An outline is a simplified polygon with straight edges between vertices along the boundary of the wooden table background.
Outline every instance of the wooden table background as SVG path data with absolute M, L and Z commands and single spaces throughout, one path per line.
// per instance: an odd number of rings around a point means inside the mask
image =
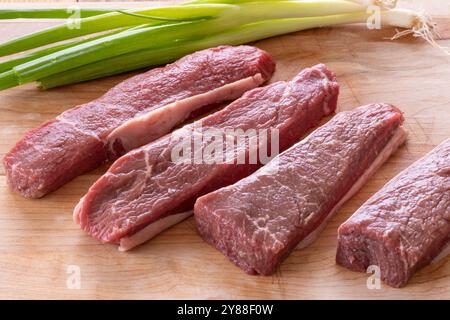
M 393 42 L 385 39 L 395 33 L 393 29 L 369 31 L 362 26 L 347 26 L 299 32 L 258 42 L 254 45 L 271 52 L 277 62 L 277 71 L 272 81 L 289 79 L 304 67 L 323 62 L 336 72 L 341 86 L 339 110 L 350 109 L 363 104 L 380 101 L 394 103 L 406 113 L 406 127 L 410 133 L 408 142 L 382 168 L 358 194 L 346 204 L 332 220 L 316 242 L 307 249 L 294 251 L 273 277 L 247 276 L 217 251 L 202 241 L 196 232 L 192 218 L 172 228 L 146 244 L 129 253 L 120 253 L 115 246 L 101 244 L 89 237 L 72 222 L 71 210 L 92 183 L 106 170 L 106 166 L 76 179 L 51 195 L 39 200 L 27 200 L 11 193 L 6 185 L 3 167 L 0 167 L 0 298 L 65 298 L 69 299 L 102 298 L 120 299 L 165 298 L 318 299 L 450 299 L 450 257 L 419 271 L 405 288 L 394 289 L 384 285 L 378 290 L 369 290 L 366 285 L 368 274 L 352 272 L 334 264 L 337 227 L 389 179 L 450 136 L 450 58 L 421 40 L 408 38 Z M 47 91 L 38 91 L 33 84 L 0 92 L 0 156 L 4 155 L 25 132 L 73 106 L 92 100 L 131 74 L 126 74 L 109 78 Z M 403 1 L 404 6 L 423 7 L 438 18 L 441 36 L 440 45 L 450 45 L 450 5 L 447 1 Z M 6 21 L 0 23 L 0 40 L 4 41 L 49 25 L 56 22 Z M 81 289 L 68 289 L 71 265 L 80 269 Z M 100 6 L 88 2 L 86 6 Z M 56 5 L 68 5 L 65 1 Z

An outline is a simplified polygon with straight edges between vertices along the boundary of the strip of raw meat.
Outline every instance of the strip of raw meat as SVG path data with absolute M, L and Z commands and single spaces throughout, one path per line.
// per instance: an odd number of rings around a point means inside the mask
M 260 167 L 261 163 L 238 162 L 239 157 L 244 154 L 244 160 L 250 160 L 250 142 L 236 143 L 236 150 L 226 156 L 227 161 L 210 163 L 206 161 L 194 162 L 173 161 L 173 153 L 183 141 L 200 138 L 198 148 L 193 150 L 197 154 L 205 154 L 209 147 L 211 141 L 202 136 L 212 129 L 217 129 L 229 139 L 228 132 L 240 129 L 244 132 L 251 130 L 272 130 L 278 132 L 280 150 L 284 150 L 300 139 L 308 129 L 317 124 L 323 116 L 327 115 L 335 110 L 339 88 L 333 73 L 322 64 L 304 70 L 289 82 L 280 81 L 248 92 L 222 110 L 182 128 L 145 146 L 135 149 L 117 160 L 106 174 L 99 179 L 80 202 L 74 212 L 74 220 L 91 235 L 102 242 L 120 244 L 122 250 L 127 250 L 149 239 L 166 228 L 191 215 L 182 213 L 192 209 L 196 198 L 206 193 L 235 182 L 253 172 Z M 260 140 L 256 147 L 272 146 L 271 135 L 266 141 Z
M 97 167 L 108 160 L 113 160 L 118 157 L 118 152 L 109 152 L 107 137 L 113 130 L 134 117 L 150 113 L 154 122 L 150 128 L 156 128 L 148 138 L 155 139 L 171 131 L 174 127 L 194 114 L 198 115 L 208 111 L 208 105 L 212 105 L 228 100 L 233 100 L 248 90 L 258 86 L 270 78 L 274 71 L 275 65 L 271 57 L 265 52 L 254 47 L 246 46 L 231 47 L 223 46 L 194 53 L 164 67 L 154 69 L 125 81 L 110 90 L 98 99 L 71 109 L 43 125 L 28 132 L 3 159 L 10 188 L 25 197 L 38 198 L 58 188 L 75 177 Z M 165 117 L 157 111 L 163 107 Z M 196 95 L 202 98 L 195 99 Z
M 369 266 L 374 265 L 380 267 L 381 279 L 393 287 L 403 287 L 415 272 L 438 257 L 442 258 L 449 254 L 450 236 L 450 138 L 437 147 L 424 157 L 399 174 L 374 195 L 343 224 L 339 227 L 338 236 L 337 263 L 355 271 L 365 272 Z
M 326 223 L 347 199 L 351 197 L 389 156 L 405 141 L 406 135 L 404 130 L 401 126 L 403 119 L 401 112 L 393 106 L 382 104 L 375 104 L 358 108 L 352 111 L 340 113 L 325 125 L 315 131 L 305 139 L 284 152 L 253 174 L 233 185 L 223 188 L 199 198 L 195 204 L 194 213 L 199 232 L 206 241 L 216 247 L 238 266 L 248 273 L 268 275 L 272 274 L 280 264 L 296 246 L 304 247 L 310 244 L 318 235 Z

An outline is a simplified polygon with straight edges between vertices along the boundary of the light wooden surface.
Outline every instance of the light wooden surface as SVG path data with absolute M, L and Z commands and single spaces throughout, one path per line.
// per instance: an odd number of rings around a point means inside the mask
M 174 227 L 148 243 L 129 253 L 120 253 L 115 246 L 103 245 L 84 234 L 72 221 L 71 210 L 91 184 L 106 170 L 106 166 L 76 179 L 59 190 L 41 200 L 26 200 L 9 192 L 6 185 L 3 166 L 0 170 L 0 298 L 66 298 L 70 299 L 93 298 L 201 298 L 214 299 L 218 298 L 337 299 L 349 298 L 386 299 L 450 299 L 450 257 L 420 271 L 404 289 L 393 289 L 383 285 L 380 290 L 369 290 L 366 286 L 367 274 L 352 272 L 336 265 L 334 261 L 337 227 L 377 190 L 392 177 L 446 138 L 450 137 L 450 58 L 420 40 L 408 38 L 394 42 L 383 39 L 393 34 L 394 30 L 370 31 L 361 26 L 349 26 L 296 33 L 258 42 L 257 46 L 270 52 L 277 61 L 277 72 L 272 80 L 289 79 L 304 67 L 323 62 L 337 73 L 341 87 L 339 111 L 372 102 L 390 102 L 401 108 L 406 114 L 406 127 L 410 133 L 407 145 L 397 152 L 356 196 L 347 203 L 332 220 L 316 242 L 307 249 L 293 252 L 273 277 L 248 276 L 228 261 L 223 255 L 202 241 L 196 232 L 192 218 Z M 0 92 L 0 154 L 2 157 L 23 133 L 73 106 L 96 98 L 116 83 L 131 75 L 127 74 L 110 78 L 43 92 L 31 85 Z M 0 27 L 0 41 L 44 27 L 51 22 L 1 22 Z M 444 38 L 448 38 L 450 8 L 441 1 L 421 1 L 431 13 L 439 15 Z M 79 266 L 81 274 L 81 289 L 67 288 L 68 269 L 72 265 Z M 450 46 L 450 40 L 443 40 L 441 44 Z

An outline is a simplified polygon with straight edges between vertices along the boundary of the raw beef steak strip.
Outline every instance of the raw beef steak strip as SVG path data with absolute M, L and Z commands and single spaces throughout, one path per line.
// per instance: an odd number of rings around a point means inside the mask
M 399 174 L 374 195 L 343 224 L 339 227 L 338 236 L 337 263 L 355 271 L 365 272 L 370 265 L 379 266 L 382 280 L 391 286 L 396 287 L 403 287 L 415 272 L 429 263 L 438 256 L 443 257 L 449 253 L 450 235 L 450 138 L 437 147 L 424 157 Z
M 188 118 L 191 113 L 199 113 L 207 111 L 207 105 L 235 99 L 248 90 L 258 86 L 271 77 L 275 67 L 274 61 L 267 53 L 254 47 L 246 46 L 231 47 L 223 46 L 194 53 L 162 68 L 157 68 L 127 80 L 116 86 L 98 99 L 68 110 L 49 122 L 28 132 L 4 158 L 9 187 L 25 197 L 38 198 L 58 188 L 75 177 L 97 167 L 108 160 L 113 160 L 118 156 L 117 152 L 108 154 L 107 137 L 116 128 L 136 116 L 155 113 L 159 116 L 158 109 L 178 101 L 186 101 L 171 108 L 172 113 L 167 117 L 153 116 L 155 130 L 150 138 L 155 139 L 169 132 L 175 126 Z M 203 99 L 189 99 L 198 95 L 202 95 Z
M 243 153 L 247 159 L 249 152 L 248 143 L 237 145 L 237 151 L 228 162 L 200 163 L 172 161 L 172 151 L 188 138 L 200 137 L 210 129 L 217 129 L 221 132 L 238 129 L 247 130 L 277 129 L 279 137 L 279 149 L 284 150 L 297 141 L 310 128 L 318 123 L 322 117 L 335 111 L 339 87 L 333 73 L 322 64 L 301 71 L 291 82 L 280 81 L 248 92 L 222 110 L 173 132 L 173 133 L 142 147 L 135 149 L 117 160 L 106 174 L 93 185 L 74 211 L 74 218 L 90 235 L 103 242 L 120 244 L 122 250 L 127 250 L 149 239 L 163 230 L 192 214 L 191 210 L 197 197 L 221 187 L 235 182 L 255 171 L 261 164 L 238 163 L 237 156 Z M 205 153 L 209 143 L 209 139 L 202 139 L 196 152 Z M 271 146 L 270 135 L 266 145 Z
M 218 190 L 197 199 L 194 210 L 198 230 L 203 238 L 218 249 L 237 265 L 250 274 L 271 275 L 296 246 L 304 247 L 308 245 L 316 238 L 327 222 L 346 200 L 351 197 L 405 139 L 405 132 L 401 126 L 403 119 L 401 112 L 393 106 L 385 104 L 375 104 L 357 108 L 352 111 L 340 113 L 323 126 L 316 130 L 305 139 L 279 155 L 253 174 L 234 184 Z

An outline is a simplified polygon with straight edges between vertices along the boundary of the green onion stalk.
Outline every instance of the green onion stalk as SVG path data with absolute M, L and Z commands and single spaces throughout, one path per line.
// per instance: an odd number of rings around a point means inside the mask
M 52 43 L 102 31 L 108 33 L 85 40 L 77 40 L 37 51 L 0 64 L 0 90 L 33 81 L 38 81 L 41 87 L 46 89 L 170 62 L 184 55 L 202 49 L 224 44 L 237 45 L 287 33 L 313 28 L 354 23 L 365 23 L 371 14 L 367 9 L 367 0 L 278 0 L 262 1 L 240 0 L 199 0 L 176 6 L 114 12 L 81 19 L 81 29 L 74 32 L 61 25 L 14 40 L 0 45 L 0 55 L 19 52 Z M 376 2 L 383 8 L 380 12 L 382 25 L 406 28 L 396 36 L 410 34 L 423 37 L 433 44 L 432 24 L 426 17 L 410 10 L 390 9 L 391 1 L 371 0 Z M 100 26 L 94 22 L 100 22 Z
M 144 24 L 161 25 L 165 22 L 203 20 L 223 17 L 227 16 L 238 23 L 242 24 L 249 20 L 315 16 L 320 16 L 361 11 L 361 6 L 351 2 L 342 0 L 298 1 L 244 1 L 226 1 L 229 3 L 216 3 L 212 1 L 202 4 L 187 4 L 178 6 L 113 12 L 97 16 L 81 19 L 76 23 L 65 23 L 0 44 L 0 56 L 12 54 L 45 45 L 86 35 L 122 27 Z M 240 5 L 227 4 L 235 2 Z
M 354 23 L 363 23 L 368 19 L 368 14 L 364 12 L 345 14 L 323 17 L 291 18 L 267 20 L 250 23 L 235 27 L 223 32 L 192 41 L 180 42 L 172 46 L 158 49 L 142 50 L 104 60 L 86 65 L 73 69 L 69 72 L 59 73 L 39 80 L 39 85 L 44 89 L 48 89 L 74 83 L 85 81 L 152 66 L 164 64 L 175 60 L 191 52 L 220 45 L 238 45 L 284 34 L 313 28 Z M 406 26 L 410 25 L 411 12 L 407 11 L 393 12 L 382 10 L 381 14 L 385 25 Z M 399 16 L 403 16 L 398 22 Z
M 17 55 L 10 59 L 2 62 L 0 62 L 0 73 L 7 71 L 13 68 L 18 65 L 22 64 L 50 54 L 65 49 L 97 39 L 126 30 L 132 28 L 121 28 L 111 32 L 103 33 L 100 35 L 83 39 L 75 40 L 68 42 L 59 44 L 30 52 L 25 54 Z
M 61 24 L 0 44 L 0 56 L 4 56 L 20 52 L 61 41 L 96 33 L 124 27 L 136 26 L 142 24 L 148 24 L 152 22 L 155 25 L 159 25 L 168 20 L 183 21 L 189 21 L 214 17 L 224 10 L 229 9 L 230 5 L 210 4 L 202 5 L 189 5 L 157 8 L 128 10 L 129 11 L 112 12 L 87 18 L 83 18 L 78 21 L 69 20 L 65 23 Z
M 154 26 L 150 24 L 145 27 L 126 30 L 117 34 L 106 36 L 58 51 L 16 66 L 13 69 L 17 77 L 17 81 L 22 84 L 40 79 L 56 73 L 62 72 L 97 61 L 139 50 L 171 46 L 171 43 L 200 38 L 210 34 L 221 32 L 236 26 L 257 20 L 285 17 L 304 16 L 314 16 L 318 9 L 328 12 L 327 2 L 323 1 L 322 6 L 314 6 L 308 2 L 284 2 L 285 6 L 279 6 L 280 2 L 268 1 L 262 6 L 260 2 L 254 3 L 245 3 L 240 6 L 223 5 L 222 15 L 214 20 L 206 19 L 183 22 L 176 22 Z M 343 1 L 330 1 L 342 4 L 342 8 L 334 7 L 334 11 L 352 11 L 356 12 L 359 6 Z M 16 86 L 16 81 L 10 83 Z M 1 87 L 8 87 L 6 83 Z

